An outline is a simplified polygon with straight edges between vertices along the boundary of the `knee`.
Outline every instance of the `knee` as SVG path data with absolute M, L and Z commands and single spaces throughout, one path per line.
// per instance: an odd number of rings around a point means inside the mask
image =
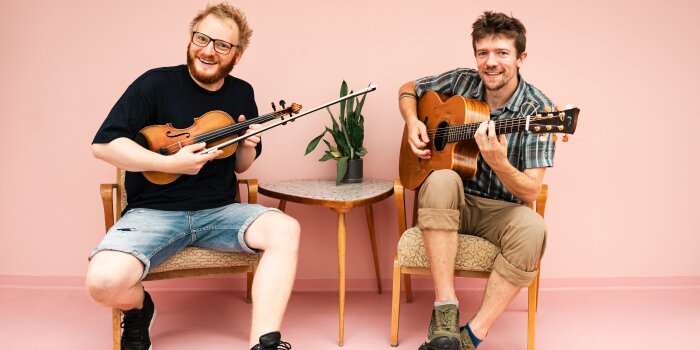
M 281 231 L 281 241 L 291 249 L 296 251 L 298 248 L 300 240 L 300 225 L 298 221 L 290 216 L 286 216 L 286 217 L 280 231 Z
M 300 240 L 300 225 L 297 220 L 285 214 L 278 217 L 269 227 L 272 234 L 268 236 L 272 238 L 270 244 L 279 249 L 283 249 L 296 252 L 298 248 Z
M 129 288 L 134 278 L 133 276 L 128 276 L 124 271 L 120 271 L 120 269 L 91 263 L 86 276 L 86 288 L 89 295 L 94 301 L 100 304 L 112 307 L 116 305 L 116 301 L 121 292 Z
M 457 209 L 461 204 L 463 196 L 463 185 L 461 177 L 455 171 L 447 169 L 441 169 L 433 172 L 426 180 L 422 186 L 419 195 L 419 204 L 422 208 L 451 209 Z

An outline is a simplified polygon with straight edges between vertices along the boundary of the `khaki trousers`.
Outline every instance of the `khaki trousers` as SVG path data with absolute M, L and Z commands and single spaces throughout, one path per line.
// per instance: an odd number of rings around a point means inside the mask
M 418 225 L 421 230 L 444 230 L 481 237 L 500 247 L 502 252 L 495 259 L 494 270 L 515 286 L 522 287 L 529 286 L 537 273 L 537 266 L 544 250 L 546 239 L 546 228 L 543 218 L 533 210 L 524 205 L 465 194 L 460 176 L 452 170 L 439 170 L 432 173 L 423 184 L 418 194 Z M 428 252 L 434 254 L 440 252 Z

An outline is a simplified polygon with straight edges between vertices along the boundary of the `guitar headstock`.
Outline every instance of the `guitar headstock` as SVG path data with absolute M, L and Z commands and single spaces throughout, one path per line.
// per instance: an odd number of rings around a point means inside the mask
M 540 134 L 553 133 L 574 134 L 576 128 L 577 120 L 580 109 L 578 108 L 570 108 L 565 110 L 548 112 L 550 111 L 539 112 L 531 117 L 527 131 Z M 569 138 L 565 135 L 564 137 L 565 141 Z M 554 140 L 556 141 L 556 136 Z

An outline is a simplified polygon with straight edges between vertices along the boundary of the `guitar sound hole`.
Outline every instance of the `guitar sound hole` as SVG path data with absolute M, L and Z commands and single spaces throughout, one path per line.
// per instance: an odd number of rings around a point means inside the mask
M 434 138 L 434 144 L 436 151 L 442 151 L 445 147 L 448 142 L 448 133 L 447 135 L 449 125 L 446 121 L 442 121 L 444 122 L 439 123 L 436 129 L 436 132 Z

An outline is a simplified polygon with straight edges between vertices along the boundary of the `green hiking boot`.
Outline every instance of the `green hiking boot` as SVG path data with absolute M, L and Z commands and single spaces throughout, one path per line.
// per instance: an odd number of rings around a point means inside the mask
M 432 316 L 429 326 L 426 342 L 418 350 L 460 350 L 461 344 L 459 329 L 459 311 L 457 305 L 449 304 L 436 307 L 433 309 Z
M 477 348 L 476 347 L 473 343 L 465 326 L 462 327 L 460 327 L 461 350 L 474 350 Z

